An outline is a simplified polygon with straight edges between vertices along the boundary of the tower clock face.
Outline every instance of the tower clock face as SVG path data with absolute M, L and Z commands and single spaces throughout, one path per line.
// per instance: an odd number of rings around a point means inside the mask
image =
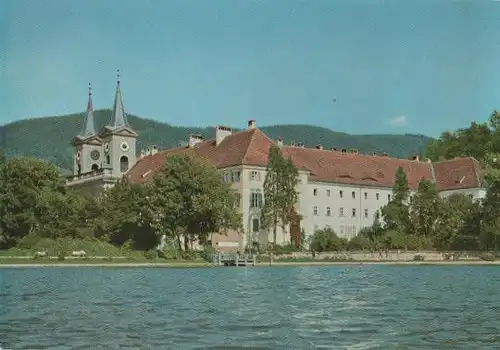
M 92 150 L 90 156 L 91 154 L 91 158 L 94 160 L 98 160 L 100 156 L 100 152 L 97 150 Z
M 120 146 L 122 150 L 123 151 L 127 151 L 129 148 L 129 146 L 127 142 L 123 141 Z

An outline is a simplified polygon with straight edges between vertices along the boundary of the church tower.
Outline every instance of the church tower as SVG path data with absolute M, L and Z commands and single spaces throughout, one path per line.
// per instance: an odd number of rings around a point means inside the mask
M 122 94 L 120 84 L 120 74 L 117 70 L 117 84 L 113 109 L 110 121 L 103 129 L 99 135 L 102 140 L 104 156 L 103 168 L 110 170 L 113 178 L 120 178 L 136 164 L 136 143 L 138 134 L 132 129 L 128 123 L 126 114 L 124 108 Z
M 102 140 L 96 135 L 93 111 L 92 94 L 91 84 L 89 82 L 88 102 L 84 122 L 80 133 L 73 138 L 72 144 L 75 148 L 73 170 L 74 176 L 99 170 L 102 166 Z

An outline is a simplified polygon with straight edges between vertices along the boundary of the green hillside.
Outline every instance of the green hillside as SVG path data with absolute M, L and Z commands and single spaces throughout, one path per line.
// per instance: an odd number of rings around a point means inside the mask
M 72 160 L 73 150 L 69 140 L 80 131 L 83 121 L 83 113 L 63 116 L 47 117 L 17 121 L 0 127 L 0 150 L 8 156 L 30 156 L 46 159 L 63 168 L 68 169 L 72 167 Z M 357 148 L 361 153 L 386 152 L 395 157 L 407 157 L 414 153 L 424 151 L 431 138 L 421 135 L 351 135 L 344 133 L 336 132 L 326 128 L 309 125 L 278 125 L 261 127 L 272 139 L 282 137 L 285 143 L 302 142 L 309 147 L 313 147 L 317 144 L 321 144 L 326 148 L 334 147 L 341 148 Z M 205 138 L 214 138 L 214 128 L 200 128 L 176 126 L 134 116 L 128 115 L 129 123 L 139 134 L 137 150 L 153 144 L 159 145 L 160 149 L 175 146 L 182 142 L 186 142 L 191 133 L 196 132 L 203 134 Z M 111 111 L 107 110 L 97 110 L 94 114 L 99 129 L 109 121 Z

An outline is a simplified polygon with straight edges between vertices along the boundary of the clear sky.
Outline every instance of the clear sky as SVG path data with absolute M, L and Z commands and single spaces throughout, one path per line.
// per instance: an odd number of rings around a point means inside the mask
M 136 0 L 34 1 L 0 0 L 0 124 L 28 117 L 66 114 L 83 111 L 86 106 L 88 81 L 94 86 L 94 104 L 96 108 L 111 108 L 113 100 L 116 68 L 121 70 L 125 108 L 128 112 L 177 125 L 202 125 L 228 124 L 234 127 L 245 127 L 247 119 L 256 119 L 259 125 L 290 123 L 309 123 L 351 133 L 421 133 L 436 137 L 443 130 L 467 126 L 471 120 L 485 121 L 494 108 L 500 109 L 500 3 L 492 0 L 449 1 L 441 0 L 395 0 L 391 1 L 323 0 L 298 1 L 294 0 Z

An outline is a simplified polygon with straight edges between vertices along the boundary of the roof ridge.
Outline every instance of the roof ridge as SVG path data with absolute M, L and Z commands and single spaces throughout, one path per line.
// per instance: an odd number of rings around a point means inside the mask
M 263 136 L 266 139 L 272 144 L 276 144 L 267 134 L 258 128 L 253 128 L 255 129 L 247 130 L 245 131 L 250 133 L 250 141 L 249 141 L 246 149 L 242 159 L 242 163 L 246 163 L 248 157 L 249 151 L 251 145 L 254 140 L 256 134 Z

